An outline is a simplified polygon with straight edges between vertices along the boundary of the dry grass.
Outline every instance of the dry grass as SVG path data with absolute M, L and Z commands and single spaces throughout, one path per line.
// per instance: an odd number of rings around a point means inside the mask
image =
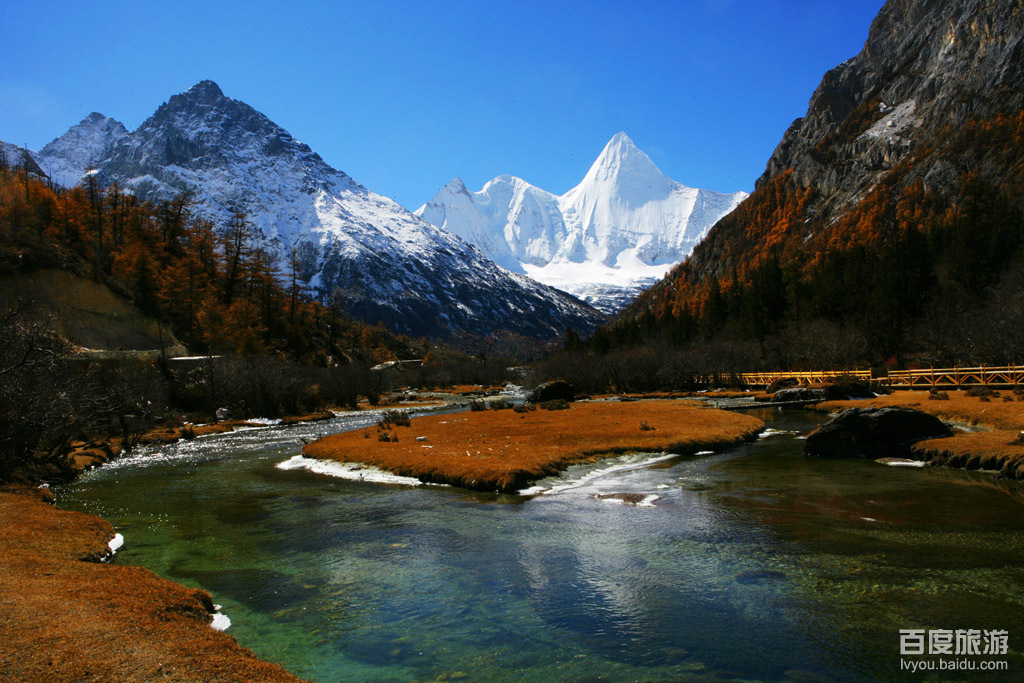
M 429 482 L 451 484 L 477 490 L 513 492 L 538 479 L 557 473 L 572 464 L 594 460 L 601 456 L 630 452 L 671 452 L 683 454 L 740 443 L 755 436 L 764 426 L 761 421 L 749 416 L 669 401 L 649 401 L 630 403 L 575 403 L 568 411 L 485 411 L 423 417 L 413 420 L 411 427 L 391 428 L 390 435 L 399 437 L 397 442 L 367 438 L 363 431 L 331 435 L 306 446 L 303 454 L 311 458 L 361 463 Z M 654 429 L 640 429 L 644 422 Z
M 959 433 L 947 438 L 926 440 L 916 443 L 911 450 L 917 459 L 928 461 L 936 465 L 974 469 L 1000 470 L 1006 477 L 1024 479 L 1024 445 L 1017 442 L 1020 432 L 1005 430 L 994 430 L 987 432 Z
M 146 569 L 97 563 L 114 534 L 108 522 L 90 515 L 59 510 L 43 501 L 38 490 L 18 490 L 0 488 L 0 557 L 0 671 L 4 680 L 31 681 L 280 681 L 299 680 L 277 665 L 262 662 L 232 638 L 209 627 L 212 602 L 209 594 L 162 579 Z
M 1024 429 L 1024 397 L 1014 395 L 1012 391 L 1003 390 L 985 400 L 981 397 L 969 396 L 966 391 L 949 391 L 947 400 L 931 400 L 927 391 L 901 391 L 867 400 L 835 401 L 818 404 L 814 409 L 829 412 L 836 412 L 852 407 L 900 407 L 911 408 L 934 415 L 943 420 L 987 427 L 990 431 L 962 433 L 946 438 L 921 441 L 913 446 L 912 451 L 917 458 L 939 465 L 972 469 L 997 469 L 1010 478 L 1024 479 L 1024 444 L 1019 443 L 1020 434 Z M 1013 397 L 1013 401 L 1005 401 L 1005 397 Z

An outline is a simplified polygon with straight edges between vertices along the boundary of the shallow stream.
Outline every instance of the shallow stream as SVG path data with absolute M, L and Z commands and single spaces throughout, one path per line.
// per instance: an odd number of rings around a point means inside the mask
M 257 654 L 313 681 L 787 681 L 900 679 L 899 629 L 1002 629 L 1009 633 L 1008 673 L 959 673 L 954 679 L 1007 680 L 1024 674 L 1024 488 L 985 473 L 883 466 L 872 462 L 810 459 L 802 455 L 802 437 L 822 418 L 802 411 L 755 411 L 771 429 L 753 444 L 706 456 L 661 458 L 654 454 L 609 459 L 540 483 L 545 492 L 529 497 L 472 493 L 458 488 L 370 483 L 275 467 L 300 452 L 304 439 L 373 423 L 374 414 L 357 414 L 297 427 L 256 429 L 148 449 L 89 473 L 56 491 L 61 507 L 87 511 L 107 518 L 126 539 L 114 562 L 146 566 L 167 578 L 209 591 L 233 622 L 228 632 Z M 633 493 L 640 506 L 598 495 Z

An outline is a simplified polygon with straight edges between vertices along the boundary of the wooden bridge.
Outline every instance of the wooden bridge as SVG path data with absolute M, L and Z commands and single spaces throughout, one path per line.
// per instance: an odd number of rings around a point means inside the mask
M 875 381 L 889 386 L 895 389 L 933 387 L 949 388 L 979 386 L 1024 386 L 1024 366 L 983 366 L 964 368 L 937 368 L 891 371 L 878 376 L 872 376 L 871 370 L 808 371 L 743 373 L 739 375 L 743 383 L 752 386 L 766 386 L 779 379 L 790 378 L 796 379 L 801 386 L 846 378 L 861 381 Z
M 1024 385 L 1024 366 L 982 366 L 969 368 L 921 369 L 898 371 L 890 371 L 887 378 L 878 378 L 894 388 L 982 386 L 1009 386 Z
M 744 384 L 754 386 L 767 386 L 776 381 L 782 379 L 792 378 L 798 380 L 800 385 L 807 385 L 833 381 L 840 378 L 849 378 L 863 381 L 867 381 L 872 379 L 870 370 L 838 370 L 834 371 L 806 371 L 741 373 L 739 376 Z

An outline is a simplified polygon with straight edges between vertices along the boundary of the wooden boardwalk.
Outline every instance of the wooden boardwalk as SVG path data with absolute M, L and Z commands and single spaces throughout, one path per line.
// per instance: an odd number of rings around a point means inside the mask
M 871 370 L 848 370 L 740 373 L 742 383 L 752 386 L 766 386 L 779 379 L 794 378 L 802 385 L 806 385 L 836 380 L 842 378 L 863 381 L 876 381 L 896 389 L 907 388 L 949 388 L 979 386 L 1007 387 L 1012 386 L 1024 386 L 1024 366 L 983 366 L 976 367 L 937 368 L 891 371 L 884 375 L 872 376 Z

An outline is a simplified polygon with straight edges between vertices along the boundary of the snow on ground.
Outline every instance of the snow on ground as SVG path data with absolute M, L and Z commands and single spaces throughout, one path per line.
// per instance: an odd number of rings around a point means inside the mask
M 121 533 L 116 533 L 114 537 L 108 544 L 111 554 L 115 553 L 123 546 L 124 542 L 124 538 Z
M 418 486 L 425 483 L 415 478 L 396 475 L 377 468 L 357 463 L 345 463 L 307 458 L 301 455 L 297 455 L 276 465 L 278 469 L 286 470 L 305 469 L 315 473 L 355 481 L 397 485 Z

